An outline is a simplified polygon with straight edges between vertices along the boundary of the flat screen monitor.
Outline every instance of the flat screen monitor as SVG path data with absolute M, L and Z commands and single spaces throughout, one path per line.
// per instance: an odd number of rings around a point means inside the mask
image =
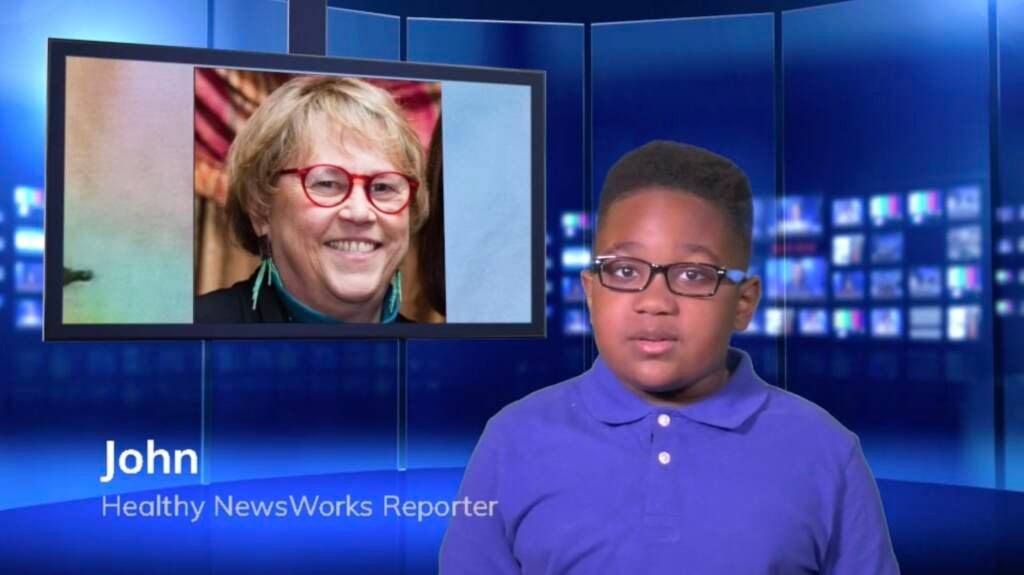
M 856 227 L 863 225 L 863 199 L 858 197 L 836 199 L 832 201 L 832 225 L 836 228 Z
M 833 293 L 833 298 L 840 301 L 849 300 L 859 300 L 864 298 L 865 290 L 865 276 L 863 271 L 859 270 L 852 270 L 850 271 L 836 271 L 832 272 Z
M 908 290 L 910 298 L 938 298 L 942 293 L 942 269 L 938 266 L 913 266 L 909 269 L 908 284 Z
M 871 295 L 872 298 L 878 300 L 889 300 L 898 299 L 903 296 L 903 269 L 880 269 L 870 271 Z
M 833 311 L 833 323 L 832 328 L 835 335 L 840 338 L 844 338 L 852 336 L 861 336 L 865 334 L 865 323 L 863 310 L 859 308 L 835 308 Z
M 900 308 L 892 307 L 890 308 L 876 308 L 871 310 L 871 336 L 875 338 L 886 339 L 900 338 L 903 332 L 902 325 L 902 311 Z
M 951 220 L 966 220 L 978 218 L 981 212 L 981 191 L 979 186 L 975 185 L 968 185 L 955 187 L 947 191 L 946 198 L 946 209 L 947 217 Z M 1012 207 L 1010 212 L 1012 220 Z
M 832 237 L 832 263 L 836 266 L 845 266 L 858 265 L 863 263 L 863 259 L 865 238 L 863 234 L 837 234 Z
M 904 237 L 903 232 L 887 232 L 883 233 L 877 233 L 872 236 L 871 249 L 871 262 L 874 264 L 887 264 L 898 263 L 903 260 L 904 250 Z
M 764 310 L 764 334 L 771 336 L 790 335 L 793 331 L 793 327 L 795 311 L 793 308 L 786 308 L 769 306 Z
M 954 305 L 947 308 L 947 336 L 950 341 L 969 341 L 978 340 L 981 335 L 980 330 L 982 311 L 980 305 Z
M 42 261 L 35 261 L 17 260 L 14 264 L 14 283 L 15 291 L 19 293 L 27 293 L 38 294 L 42 293 L 43 289 L 44 274 Z
M 996 300 L 995 305 L 995 311 L 996 315 L 1003 317 L 1015 315 L 1015 301 L 1004 298 Z
M 31 219 L 42 220 L 44 205 L 44 194 L 43 190 L 26 186 L 16 186 L 14 189 L 14 203 L 17 215 L 19 219 Z
M 1014 222 L 1016 218 L 1016 209 L 1012 206 L 999 206 L 996 210 L 996 219 L 999 224 L 1008 224 Z M 952 213 L 948 208 L 947 210 L 952 214 Z
M 589 231 L 591 226 L 590 218 L 588 214 L 584 212 L 564 212 L 561 216 L 561 223 L 564 240 L 577 240 L 582 238 L 584 232 Z
M 896 222 L 902 221 L 903 217 L 903 208 L 902 199 L 899 194 L 881 194 L 871 196 L 869 203 L 870 218 L 875 226 L 884 226 Z
M 955 265 L 947 267 L 947 287 L 950 298 L 957 299 L 980 295 L 983 287 L 981 275 L 979 267 L 975 265 Z
M 798 334 L 805 336 L 823 336 L 828 334 L 828 316 L 826 308 L 804 308 L 799 310 L 798 315 Z
M 941 219 L 942 213 L 941 191 L 934 189 L 923 189 L 910 191 L 907 196 L 907 211 L 911 223 L 916 225 Z
M 982 255 L 982 228 L 978 225 L 969 225 L 949 228 L 947 232 L 947 258 L 952 261 L 980 260 Z
M 49 50 L 45 320 L 45 339 L 224 338 L 441 338 L 544 337 L 545 333 L 545 79 L 544 72 L 50 39 Z M 26 226 L 14 235 L 19 255 L 42 252 L 43 228 Z M 568 270 L 585 266 L 590 254 L 580 249 L 561 254 Z M 583 214 L 565 219 L 566 234 L 576 236 L 590 223 Z M 38 196 L 26 189 L 24 203 L 30 212 Z M 35 321 L 26 306 L 20 324 Z M 581 330 L 577 317 L 567 329 Z
M 826 292 L 826 268 L 825 259 L 820 257 L 807 257 L 787 258 L 769 258 L 765 263 L 766 297 L 776 300 L 786 298 L 795 301 L 820 300 L 825 298 Z
M 909 336 L 911 340 L 924 341 L 937 341 L 942 339 L 943 313 L 943 308 L 939 306 L 916 306 L 909 309 Z
M 775 235 L 800 236 L 814 236 L 822 233 L 822 195 L 802 195 L 784 196 L 776 202 L 776 220 L 774 229 L 772 230 Z
M 998 268 L 995 272 L 995 283 L 998 285 L 1007 285 L 1013 283 L 1013 273 L 1010 269 L 1002 268 Z

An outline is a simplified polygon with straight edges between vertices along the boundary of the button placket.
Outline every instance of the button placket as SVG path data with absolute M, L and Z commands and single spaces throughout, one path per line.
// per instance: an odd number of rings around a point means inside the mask
M 647 458 L 647 491 L 645 497 L 645 537 L 650 541 L 675 541 L 681 534 L 681 508 L 682 494 L 680 490 L 682 475 L 686 472 L 682 457 L 679 452 L 681 427 L 680 420 L 665 412 L 656 413 L 647 420 L 651 440 Z

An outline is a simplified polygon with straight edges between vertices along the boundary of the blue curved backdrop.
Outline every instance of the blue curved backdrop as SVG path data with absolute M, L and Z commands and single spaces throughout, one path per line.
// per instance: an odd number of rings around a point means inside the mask
M 656 136 L 692 142 L 730 156 L 749 173 L 758 204 L 754 268 L 772 287 L 752 333 L 735 336 L 768 379 L 819 402 L 860 435 L 879 482 L 897 552 L 906 573 L 1023 573 L 1024 512 L 1024 187 L 1024 3 L 1010 0 L 856 0 L 826 4 L 734 2 L 738 15 L 646 21 L 594 22 L 616 11 L 579 4 L 569 19 L 564 6 L 528 8 L 535 23 L 433 19 L 461 9 L 456 1 L 430 14 L 420 3 L 396 3 L 391 15 L 358 11 L 365 3 L 332 1 L 322 18 L 289 20 L 289 4 L 275 0 L 104 0 L 49 2 L 18 0 L 0 7 L 0 94 L 0 362 L 0 571 L 16 573 L 261 572 L 432 573 L 445 519 L 286 519 L 201 521 L 110 519 L 98 515 L 102 496 L 143 499 L 162 494 L 208 499 L 220 495 L 266 499 L 291 494 L 439 499 L 453 498 L 464 465 L 487 418 L 504 404 L 586 369 L 595 356 L 572 262 L 588 248 L 595 204 L 606 170 L 621 153 Z M 548 73 L 548 339 L 535 341 L 281 342 L 42 344 L 34 319 L 41 295 L 27 275 L 43 254 L 19 241 L 43 228 L 34 193 L 44 187 L 45 47 L 48 36 L 277 52 L 288 50 L 288 32 L 316 34 L 324 24 L 328 55 L 541 69 Z M 143 477 L 100 484 L 105 439 L 140 448 L 149 437 L 166 446 L 203 449 L 203 480 Z M 872 198 L 898 199 L 904 214 L 871 219 Z M 939 211 L 910 212 L 910 193 L 935 191 Z M 861 274 L 862 295 L 848 296 L 833 281 Z M 939 269 L 938 295 L 920 295 L 927 269 Z M 863 206 L 859 224 L 835 216 L 852 202 Z M 785 270 L 806 265 L 812 285 L 797 285 Z M 696 2 L 682 9 L 708 14 L 720 6 Z M 974 267 L 977 283 L 960 283 L 966 267 Z M 662 18 L 666 8 L 637 5 Z M 793 204 L 805 210 L 794 224 Z

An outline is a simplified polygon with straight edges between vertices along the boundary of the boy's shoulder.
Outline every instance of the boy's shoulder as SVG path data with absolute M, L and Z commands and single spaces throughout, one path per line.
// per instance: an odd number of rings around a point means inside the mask
M 488 426 L 496 431 L 513 428 L 518 429 L 520 434 L 524 429 L 536 430 L 540 427 L 557 425 L 566 421 L 575 410 L 583 409 L 579 388 L 589 372 L 578 375 L 554 384 L 543 387 L 505 406 L 489 419 Z
M 827 451 L 839 454 L 849 454 L 859 440 L 856 435 L 823 407 L 797 394 L 770 384 L 765 384 L 768 390 L 768 397 L 763 411 L 759 416 L 759 423 L 767 433 L 774 433 L 786 438 L 799 438 L 801 443 L 809 443 Z

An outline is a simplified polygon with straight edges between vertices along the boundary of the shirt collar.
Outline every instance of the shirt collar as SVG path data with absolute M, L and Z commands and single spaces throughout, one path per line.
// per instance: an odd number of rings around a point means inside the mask
M 700 423 L 729 430 L 737 429 L 749 420 L 762 406 L 767 398 L 767 384 L 754 372 L 749 355 L 738 348 L 729 348 L 727 362 L 730 367 L 735 366 L 725 386 L 710 396 L 692 404 L 679 408 L 659 408 L 645 401 L 626 388 L 599 356 L 585 376 L 581 384 L 584 403 L 595 417 L 608 424 L 624 424 L 642 419 L 655 410 L 674 412 Z

